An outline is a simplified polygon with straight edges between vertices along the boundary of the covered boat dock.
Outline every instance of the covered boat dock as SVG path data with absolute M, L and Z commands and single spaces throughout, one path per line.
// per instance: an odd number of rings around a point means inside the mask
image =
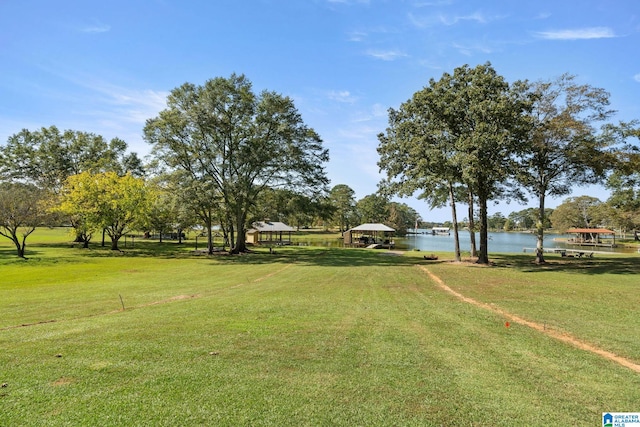
M 391 239 L 395 229 L 380 223 L 365 223 L 348 230 L 343 233 L 344 247 L 364 247 L 374 249 L 382 248 L 391 249 L 395 247 L 395 242 Z
M 265 221 L 255 222 L 251 225 L 254 227 L 246 232 L 246 241 L 251 244 L 272 245 L 281 246 L 283 245 L 291 245 L 291 234 L 296 229 L 281 222 L 271 221 Z
M 575 234 L 575 237 L 567 239 L 566 243 L 570 245 L 600 247 L 616 247 L 615 236 L 615 231 L 602 228 L 576 228 L 565 231 L 569 234 Z

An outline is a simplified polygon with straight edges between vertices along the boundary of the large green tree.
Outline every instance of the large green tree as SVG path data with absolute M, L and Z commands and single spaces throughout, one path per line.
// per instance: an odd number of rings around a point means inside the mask
M 613 174 L 607 181 L 607 188 L 612 192 L 606 203 L 609 208 L 609 217 L 612 224 L 613 224 L 623 232 L 630 230 L 640 230 L 640 171 L 635 173 L 623 176 L 618 173 Z M 635 236 L 639 235 L 636 231 Z
M 385 132 L 378 135 L 379 142 L 378 151 L 380 158 L 378 166 L 387 173 L 387 178 L 380 183 L 380 191 L 386 195 L 410 196 L 416 192 L 420 193 L 418 197 L 427 201 L 431 208 L 442 207 L 449 201 L 452 213 L 452 222 L 454 230 L 454 256 L 457 261 L 461 260 L 456 203 L 462 181 L 462 172 L 454 157 L 455 151 L 453 136 L 445 130 L 447 125 L 440 113 L 447 107 L 441 103 L 440 85 L 432 78 L 429 85 L 414 94 L 412 98 L 402 104 L 398 110 L 389 109 L 389 124 Z
M 611 166 L 611 158 L 606 151 L 613 139 L 600 134 L 595 125 L 609 119 L 614 112 L 609 109 L 609 95 L 605 90 L 576 82 L 575 76 L 565 74 L 555 79 L 538 82 L 532 85 L 530 93 L 534 102 L 530 116 L 533 126 L 528 138 L 527 150 L 522 157 L 522 171 L 519 175 L 519 180 L 538 200 L 536 227 L 537 234 L 536 263 L 544 263 L 544 225 L 546 221 L 545 201 L 547 196 L 560 196 L 569 194 L 574 187 L 594 183 L 603 179 L 605 171 Z
M 43 191 L 33 185 L 18 182 L 14 183 L 5 182 L 0 184 L 0 235 L 5 237 L 12 241 L 16 248 L 17 254 L 20 258 L 25 258 L 26 238 L 41 224 L 46 216 L 46 208 L 43 199 Z
M 576 227 L 579 228 L 592 228 L 600 225 L 604 217 L 604 212 L 602 209 L 603 203 L 597 198 L 589 196 L 579 196 L 577 197 L 571 197 L 563 201 L 563 203 L 556 207 L 551 215 L 551 221 L 554 229 L 561 231 Z
M 397 186 L 404 194 L 420 188 L 424 196 L 434 201 L 442 200 L 442 195 L 447 187 L 454 215 L 456 186 L 462 186 L 468 195 L 468 204 L 477 199 L 480 237 L 479 263 L 488 264 L 488 245 L 487 202 L 493 199 L 518 196 L 518 192 L 514 190 L 507 192 L 505 185 L 513 175 L 515 157 L 522 149 L 522 142 L 529 127 L 525 114 L 530 106 L 519 82 L 511 86 L 488 63 L 471 68 L 466 65 L 455 69 L 453 74 L 445 73 L 438 81 L 431 79 L 429 85 L 400 107 L 400 112 L 390 111 L 390 125 L 385 134 L 379 136 L 380 168 L 387 170 L 388 177 L 396 179 Z
M 246 250 L 245 234 L 251 209 L 261 192 L 268 188 L 287 188 L 310 192 L 323 190 L 328 182 L 323 166 L 328 159 L 328 151 L 322 147 L 322 142 L 318 134 L 304 123 L 292 100 L 274 92 L 264 91 L 258 95 L 253 92 L 251 83 L 245 76 L 232 74 L 229 78 L 216 78 L 208 81 L 202 86 L 186 83 L 172 91 L 167 100 L 167 108 L 159 113 L 158 117 L 148 120 L 144 130 L 145 138 L 153 147 L 153 153 L 170 169 L 185 171 L 190 177 L 190 182 L 211 186 L 220 202 L 216 207 L 221 214 L 222 224 L 229 236 L 233 254 Z
M 353 226 L 358 222 L 356 207 L 355 193 L 352 188 L 345 184 L 336 184 L 330 191 L 329 199 L 334 208 L 333 219 L 334 223 L 338 226 L 340 232 L 344 232 Z
M 32 183 L 40 188 L 56 192 L 64 183 L 67 177 L 87 171 L 94 173 L 112 171 L 122 175 L 129 173 L 139 176 L 143 173 L 142 164 L 136 153 L 126 153 L 127 144 L 119 138 L 114 138 L 109 141 L 99 135 L 82 131 L 66 130 L 62 132 L 54 125 L 34 131 L 24 129 L 8 138 L 7 143 L 0 148 L 0 176 L 7 180 L 19 180 Z
M 389 217 L 389 199 L 383 195 L 377 194 L 370 194 L 357 201 L 356 206 L 358 216 L 363 223 L 385 223 Z
M 388 216 L 384 223 L 395 229 L 398 235 L 406 235 L 409 228 L 413 228 L 420 219 L 419 214 L 412 208 L 405 203 L 389 202 L 388 207 Z
M 614 170 L 607 180 L 606 187 L 612 192 L 606 203 L 609 209 L 609 215 L 611 222 L 623 232 L 633 229 L 636 241 L 640 239 L 638 232 L 640 228 L 640 146 L 638 142 L 640 138 L 640 129 L 637 121 L 614 125 L 607 125 L 607 131 L 614 135 L 613 140 L 623 142 L 623 146 L 615 150 L 616 161 Z
M 273 189 L 269 188 L 262 192 L 256 204 L 254 216 L 255 221 L 260 221 L 268 219 L 274 221 L 281 221 L 286 223 L 299 229 L 312 224 L 321 211 L 321 199 L 310 197 L 304 194 L 287 189 Z

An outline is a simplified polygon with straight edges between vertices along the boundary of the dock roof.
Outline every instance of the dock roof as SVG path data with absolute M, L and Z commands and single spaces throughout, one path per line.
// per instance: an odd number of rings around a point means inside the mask
M 610 230 L 602 228 L 572 228 L 574 229 L 569 229 L 565 232 L 570 233 L 582 233 L 601 234 L 615 234 L 615 231 Z
M 350 231 L 380 231 L 391 232 L 395 231 L 395 229 L 380 223 L 365 223 L 351 229 Z

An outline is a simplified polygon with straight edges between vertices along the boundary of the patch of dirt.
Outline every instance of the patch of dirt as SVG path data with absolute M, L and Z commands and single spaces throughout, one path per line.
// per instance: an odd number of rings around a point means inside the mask
M 75 381 L 73 378 L 66 377 L 62 377 L 57 380 L 51 383 L 52 386 L 57 387 L 63 386 L 71 384 Z
M 54 323 L 58 320 L 52 319 L 54 320 L 49 320 L 32 323 L 27 323 L 19 325 L 11 326 L 4 327 L 0 328 L 0 331 L 5 330 L 13 329 L 17 328 L 34 326 L 49 323 Z
M 424 266 L 418 265 L 417 267 L 424 271 L 440 288 L 464 302 L 493 312 L 502 315 L 510 321 L 527 326 L 553 338 L 573 346 L 582 350 L 587 351 L 619 364 L 640 374 L 640 365 L 631 360 L 617 355 L 609 351 L 604 350 L 577 338 L 565 332 L 549 329 L 545 325 L 527 320 L 516 315 L 489 304 L 481 302 L 465 296 L 449 287 L 443 281 Z

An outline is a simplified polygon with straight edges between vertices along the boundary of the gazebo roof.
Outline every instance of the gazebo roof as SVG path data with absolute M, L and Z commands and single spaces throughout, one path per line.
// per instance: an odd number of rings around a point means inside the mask
M 601 228 L 572 228 L 574 229 L 569 229 L 565 232 L 570 233 L 578 233 L 583 234 L 581 233 L 600 234 L 615 234 L 615 231 L 610 230 Z
M 381 232 L 379 231 L 388 232 L 392 232 L 397 230 L 380 223 L 365 223 L 351 229 L 348 231 L 372 231 Z
M 263 221 L 259 222 L 253 222 L 253 230 L 260 232 L 285 232 L 296 231 L 293 227 L 287 225 L 282 222 Z

